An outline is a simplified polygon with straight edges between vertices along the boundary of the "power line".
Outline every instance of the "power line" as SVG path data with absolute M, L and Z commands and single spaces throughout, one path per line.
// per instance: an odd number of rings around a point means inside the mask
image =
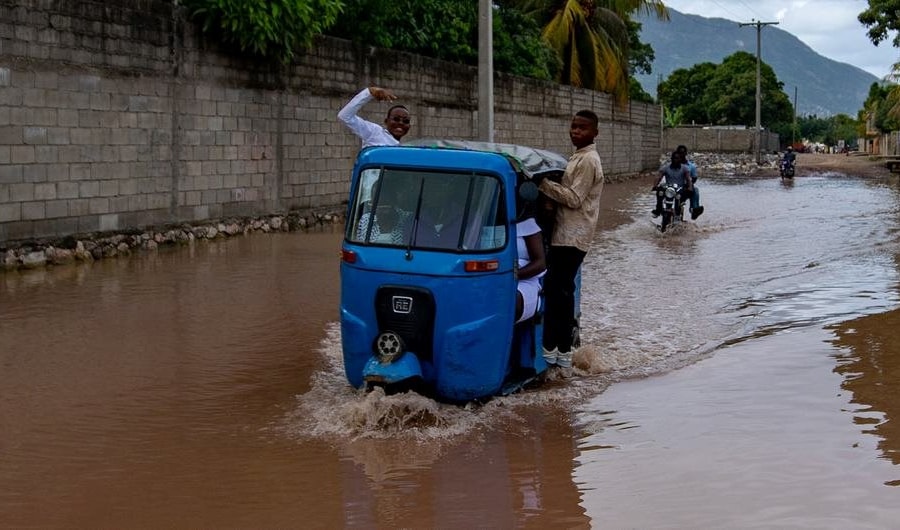
M 742 17 L 724 5 L 715 0 L 711 0 L 712 3 L 716 5 L 723 10 L 727 12 L 736 18 L 742 18 Z M 744 4 L 744 6 L 748 8 L 754 14 L 756 14 L 755 11 Z
M 758 17 L 758 13 L 751 7 L 742 0 L 738 0 L 740 4 L 741 4 L 753 13 L 757 15 Z

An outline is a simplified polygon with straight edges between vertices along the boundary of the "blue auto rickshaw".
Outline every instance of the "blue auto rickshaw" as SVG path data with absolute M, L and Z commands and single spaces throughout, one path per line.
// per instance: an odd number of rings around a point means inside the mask
M 412 390 L 445 402 L 467 402 L 510 393 L 541 376 L 548 368 L 541 355 L 542 311 L 518 324 L 514 324 L 517 277 L 516 222 L 526 206 L 538 199 L 537 187 L 531 179 L 538 173 L 557 180 L 564 171 L 567 159 L 555 153 L 513 145 L 457 141 L 420 141 L 420 145 L 367 148 L 360 153 L 354 165 L 342 252 L 340 313 L 344 367 L 349 384 L 357 388 L 384 387 L 388 392 Z

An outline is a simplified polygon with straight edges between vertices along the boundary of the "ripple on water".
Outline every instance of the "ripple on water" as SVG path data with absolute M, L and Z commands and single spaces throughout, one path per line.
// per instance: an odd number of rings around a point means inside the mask
M 647 215 L 647 198 L 639 194 L 624 199 L 624 222 L 602 227 L 584 264 L 582 291 L 582 337 L 585 343 L 583 362 L 589 372 L 636 376 L 664 372 L 705 356 L 721 345 L 787 329 L 830 322 L 862 313 L 884 310 L 900 303 L 897 293 L 897 190 L 868 180 L 822 177 L 805 178 L 790 189 L 780 187 L 777 179 L 703 179 L 701 188 L 706 211 L 701 218 L 670 233 L 660 233 Z

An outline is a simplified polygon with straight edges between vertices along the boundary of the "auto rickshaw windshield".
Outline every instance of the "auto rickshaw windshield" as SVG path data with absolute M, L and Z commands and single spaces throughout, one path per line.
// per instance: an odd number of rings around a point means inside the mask
M 402 247 L 459 251 L 494 250 L 505 247 L 507 240 L 506 208 L 500 180 L 494 176 L 481 174 L 404 170 L 388 168 L 370 168 L 362 171 L 357 181 L 358 188 L 350 213 L 346 236 L 350 242 Z

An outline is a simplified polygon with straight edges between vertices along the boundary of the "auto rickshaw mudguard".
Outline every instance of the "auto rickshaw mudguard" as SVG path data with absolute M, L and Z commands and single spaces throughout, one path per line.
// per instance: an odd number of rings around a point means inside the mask
M 387 363 L 381 361 L 375 357 L 370 358 L 367 362 L 363 370 L 363 379 L 369 384 L 395 385 L 414 378 L 423 378 L 423 374 L 422 367 L 417 356 L 410 352 L 404 352 L 400 357 Z

